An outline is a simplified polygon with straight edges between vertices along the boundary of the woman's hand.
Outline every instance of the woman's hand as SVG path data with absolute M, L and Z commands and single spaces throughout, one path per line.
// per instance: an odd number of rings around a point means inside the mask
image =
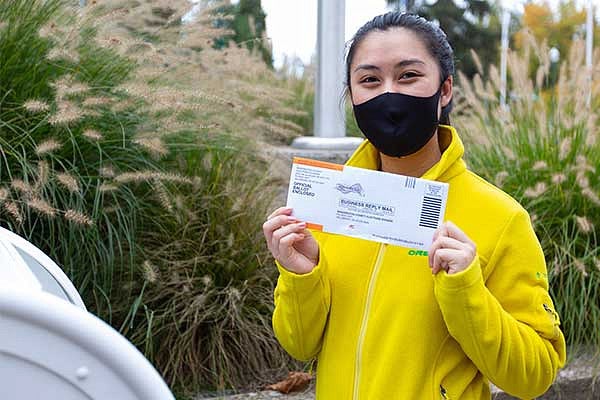
M 437 274 L 439 271 L 444 270 L 449 274 L 453 274 L 461 271 L 467 268 L 472 262 L 476 255 L 476 245 L 472 240 L 453 223 L 448 221 L 444 223 L 435 231 L 432 244 L 428 253 L 430 266 L 433 274 Z
M 273 212 L 267 219 L 263 226 L 263 230 L 268 247 L 275 259 L 286 269 L 297 274 L 305 274 L 311 272 L 319 260 L 319 248 L 318 244 L 310 232 L 306 228 L 306 223 L 298 221 L 296 218 L 291 216 L 292 209 L 288 207 L 281 207 Z

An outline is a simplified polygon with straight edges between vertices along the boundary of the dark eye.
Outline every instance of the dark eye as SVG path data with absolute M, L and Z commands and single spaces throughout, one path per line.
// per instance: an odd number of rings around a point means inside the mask
M 409 79 L 414 78 L 418 76 L 420 76 L 416 73 L 411 71 L 410 72 L 406 72 L 401 75 L 400 77 L 401 81 L 403 79 Z
M 378 81 L 379 80 L 375 77 L 371 76 L 368 76 L 360 80 L 360 83 L 373 83 Z

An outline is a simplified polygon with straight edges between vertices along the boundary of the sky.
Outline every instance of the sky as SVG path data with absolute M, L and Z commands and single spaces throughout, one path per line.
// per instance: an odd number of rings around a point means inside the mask
M 267 35 L 271 40 L 274 58 L 274 63 L 276 68 L 281 66 L 285 56 L 292 57 L 298 57 L 305 63 L 309 63 L 316 47 L 317 25 L 317 10 L 318 0 L 262 0 L 262 6 L 266 14 Z M 346 0 L 345 6 L 346 10 L 346 41 L 350 40 L 356 30 L 373 17 L 387 11 L 385 0 Z M 503 0 L 502 3 L 511 10 L 522 11 L 522 5 L 526 0 Z M 558 0 L 549 0 L 550 5 L 555 6 Z M 585 0 L 578 0 L 578 3 L 583 4 Z M 599 3 L 600 0 L 593 0 Z
M 267 36 L 271 38 L 275 67 L 279 67 L 283 60 L 284 55 L 291 57 L 297 56 L 305 63 L 309 62 L 316 49 L 317 27 L 317 10 L 318 0 L 262 0 L 262 6 L 266 14 Z M 387 10 L 385 0 L 346 0 L 346 10 L 345 41 L 350 40 L 355 31 L 371 18 L 382 13 Z

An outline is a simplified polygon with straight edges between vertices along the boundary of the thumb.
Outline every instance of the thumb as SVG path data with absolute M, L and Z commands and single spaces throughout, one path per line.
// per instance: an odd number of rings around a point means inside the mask
M 448 227 L 446 222 L 445 222 L 440 226 L 438 236 L 436 237 L 448 237 L 449 235 Z

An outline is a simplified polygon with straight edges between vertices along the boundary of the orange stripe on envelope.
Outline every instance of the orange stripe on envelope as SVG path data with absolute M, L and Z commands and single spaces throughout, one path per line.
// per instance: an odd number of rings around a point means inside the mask
M 344 167 L 343 165 L 322 161 L 312 159 L 297 157 L 293 157 L 293 164 L 298 164 L 323 168 L 341 171 Z
M 306 225 L 307 228 L 310 229 L 318 231 L 323 231 L 323 225 L 307 222 Z

